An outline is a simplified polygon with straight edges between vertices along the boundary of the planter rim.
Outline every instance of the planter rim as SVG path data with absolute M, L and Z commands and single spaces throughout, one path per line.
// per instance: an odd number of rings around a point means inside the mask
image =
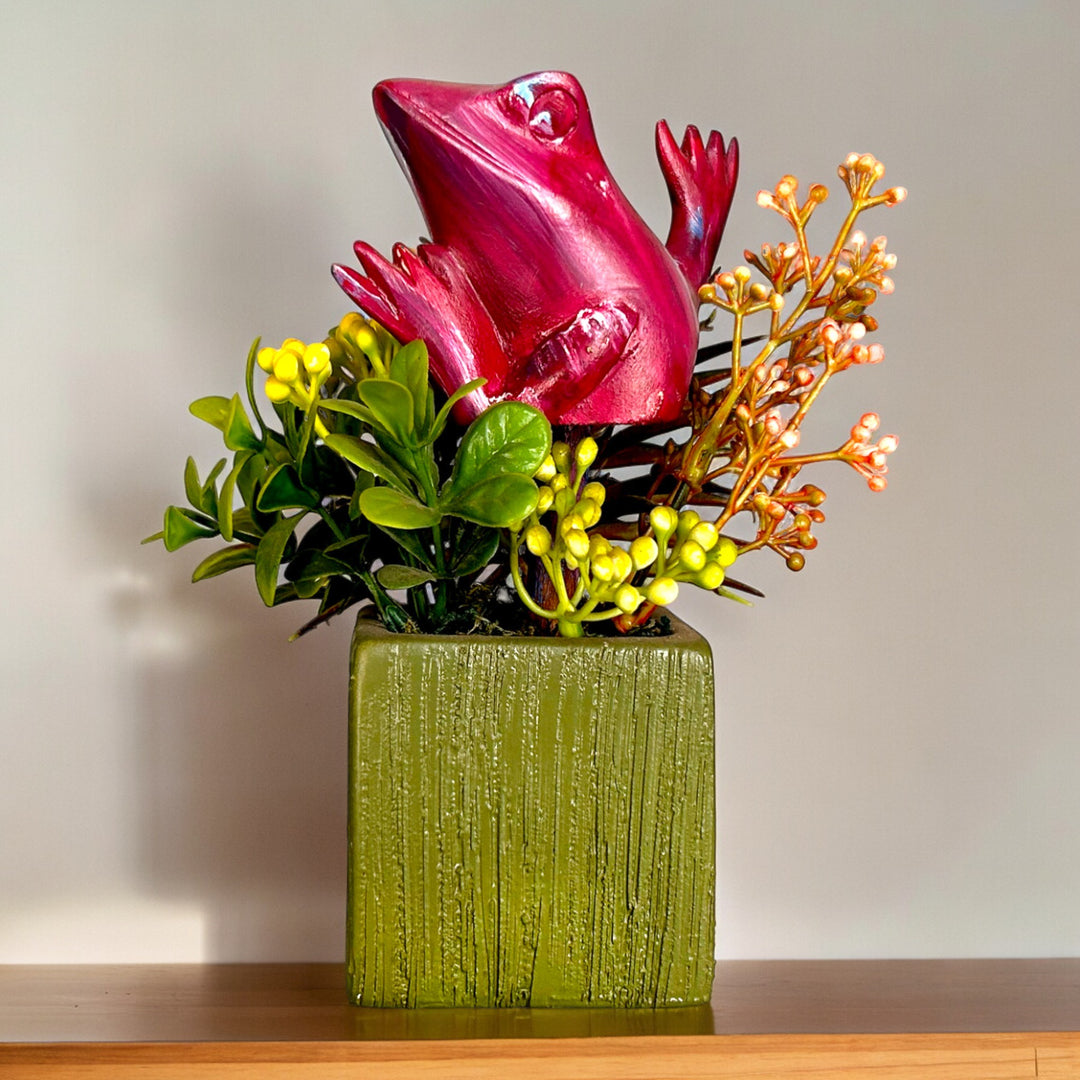
M 589 636 L 570 638 L 554 635 L 494 634 L 426 634 L 393 632 L 376 620 L 365 616 L 357 616 L 352 637 L 407 643 L 457 643 L 465 645 L 514 645 L 526 643 L 534 647 L 548 647 L 584 649 L 642 647 L 659 648 L 682 645 L 701 644 L 708 646 L 705 637 L 691 625 L 672 613 L 666 612 L 672 626 L 672 633 L 667 635 L 605 636 Z

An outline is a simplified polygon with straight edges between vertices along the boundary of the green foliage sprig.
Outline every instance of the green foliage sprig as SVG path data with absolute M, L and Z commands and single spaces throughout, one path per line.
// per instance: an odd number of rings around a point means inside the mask
M 170 552 L 201 538 L 221 538 L 226 544 L 199 562 L 192 577 L 197 581 L 252 564 L 260 597 L 271 606 L 299 599 L 318 599 L 320 612 L 301 632 L 360 601 L 370 601 L 390 628 L 452 633 L 486 618 L 506 575 L 484 574 L 506 559 L 506 530 L 535 511 L 539 494 L 533 476 L 550 453 L 551 427 L 539 410 L 517 401 L 492 405 L 463 431 L 450 421 L 454 404 L 481 383 L 467 383 L 436 409 L 424 342 L 400 345 L 378 325 L 351 314 L 320 343 L 309 345 L 291 338 L 278 349 L 251 346 L 244 379 L 253 422 L 239 397 L 203 397 L 192 404 L 191 413 L 218 429 L 233 458 L 222 458 L 203 480 L 190 457 L 183 474 L 188 507 L 167 507 L 162 530 L 146 540 L 162 540 Z M 266 390 L 279 425 L 266 423 L 253 390 L 256 367 L 267 372 Z

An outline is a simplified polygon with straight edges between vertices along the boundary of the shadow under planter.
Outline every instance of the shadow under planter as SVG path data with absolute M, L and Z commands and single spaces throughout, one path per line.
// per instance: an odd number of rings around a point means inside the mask
M 713 666 L 706 640 L 677 619 L 671 636 L 626 638 L 452 637 L 395 634 L 362 619 L 354 632 L 351 661 L 347 970 L 350 1001 L 363 1006 L 616 1006 L 633 1008 L 698 1004 L 709 1001 L 714 967 L 715 840 Z

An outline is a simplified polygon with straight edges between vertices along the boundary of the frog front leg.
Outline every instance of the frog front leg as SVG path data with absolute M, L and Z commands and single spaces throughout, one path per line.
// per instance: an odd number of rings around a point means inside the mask
M 448 395 L 475 378 L 486 378 L 486 384 L 459 403 L 454 413 L 463 423 L 472 419 L 493 401 L 503 397 L 507 370 L 506 354 L 491 319 L 453 252 L 437 244 L 420 244 L 415 253 L 403 244 L 394 245 L 392 264 L 367 243 L 357 242 L 353 247 L 364 273 L 347 266 L 334 265 L 331 271 L 341 287 L 367 316 L 377 321 L 401 341 L 422 339 L 428 348 L 433 377 Z
M 638 323 L 638 314 L 630 305 L 619 301 L 602 301 L 593 306 L 583 308 L 569 321 L 547 335 L 522 366 L 508 381 L 508 395 L 535 405 L 554 423 L 564 422 L 565 414 L 583 402 L 600 384 L 624 354 L 630 337 Z M 608 418 L 597 416 L 593 422 L 606 422 Z
M 726 147 L 720 132 L 712 131 L 706 146 L 696 126 L 688 125 L 680 147 L 676 142 L 666 122 L 661 119 L 656 128 L 656 149 L 672 203 L 672 223 L 666 243 L 667 249 L 680 268 L 694 293 L 709 278 L 732 201 L 738 173 L 738 142 L 732 138 Z

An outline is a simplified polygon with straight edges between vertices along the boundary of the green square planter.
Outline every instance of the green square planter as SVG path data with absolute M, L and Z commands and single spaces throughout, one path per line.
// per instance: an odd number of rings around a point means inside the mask
M 715 850 L 713 667 L 707 642 L 676 619 L 672 636 L 644 638 L 439 637 L 395 634 L 361 619 L 352 638 L 350 701 L 347 969 L 350 1001 L 362 1006 L 584 1006 L 657 1007 L 708 1002 L 713 975 Z

